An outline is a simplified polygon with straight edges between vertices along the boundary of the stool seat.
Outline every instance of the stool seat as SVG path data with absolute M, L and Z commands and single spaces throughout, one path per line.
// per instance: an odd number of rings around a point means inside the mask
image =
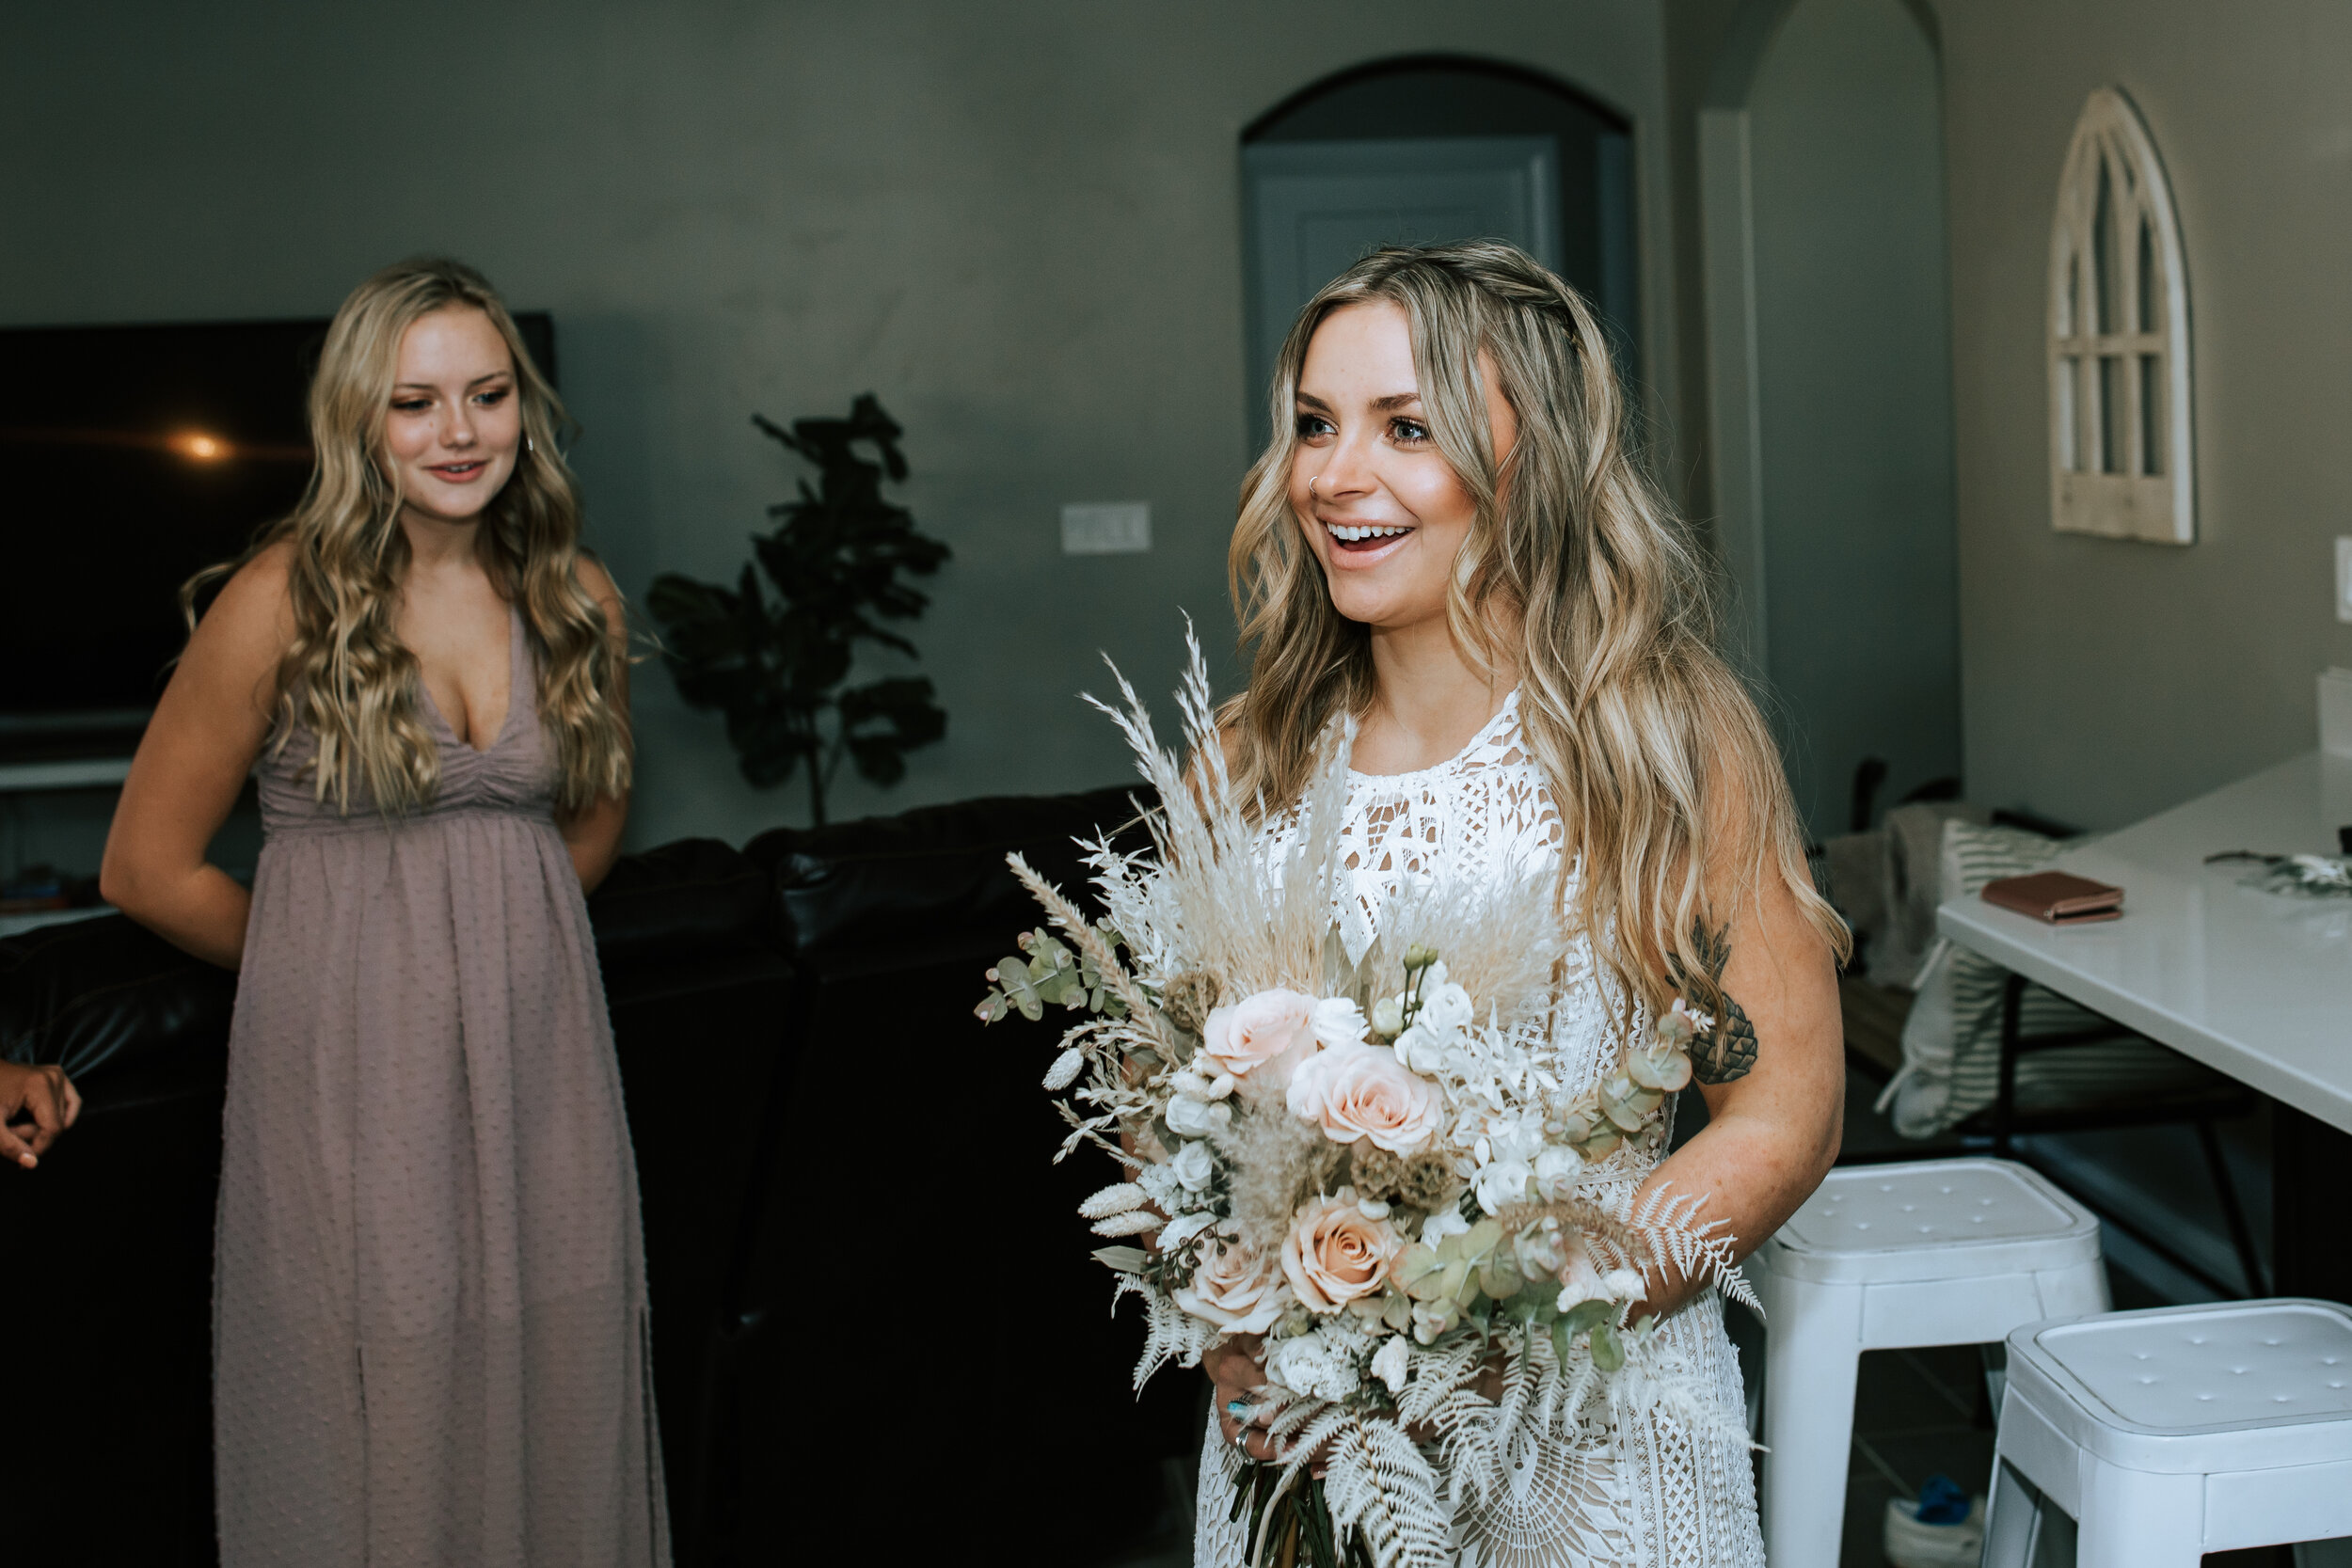
M 1770 1242 L 1772 1269 L 1793 1277 L 1856 1283 L 1937 1280 L 2067 1267 L 2097 1252 L 2099 1230 L 2095 1216 L 2027 1167 L 1990 1157 L 1836 1168 Z
M 2108 1302 L 2096 1217 L 2036 1173 L 2010 1161 L 1970 1158 L 1837 1168 L 1753 1259 L 1767 1334 L 1761 1506 L 1768 1560 L 1773 1568 L 1824 1568 L 1839 1560 L 1858 1361 L 1865 1350 L 1997 1342 L 2022 1324 L 2106 1309 Z
M 1988 1531 L 1987 1564 L 2024 1564 L 2045 1501 L 2079 1521 L 2078 1560 L 2085 1563 L 2193 1563 L 2201 1553 L 2352 1534 L 2352 1309 L 2326 1301 L 2277 1299 L 2146 1310 L 2022 1326 L 2009 1337 L 2009 1377 L 1997 1441 L 1999 1460 Z
M 2162 1309 L 2023 1329 L 2011 1338 L 2010 1378 L 2024 1385 L 2023 1395 L 2080 1447 L 2112 1463 L 2141 1470 L 2203 1474 L 2219 1459 L 2232 1469 L 2352 1459 L 2352 1314 L 2333 1303 L 2285 1299 L 2249 1304 Z

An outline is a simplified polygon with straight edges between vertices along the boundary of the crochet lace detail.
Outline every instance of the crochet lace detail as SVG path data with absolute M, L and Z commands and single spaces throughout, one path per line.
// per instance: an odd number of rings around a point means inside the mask
M 1455 1520 L 1459 1568 L 1764 1568 L 1749 1455 L 1738 1442 L 1694 1442 L 1676 1431 L 1647 1424 L 1610 1444 L 1536 1440 L 1514 1454 L 1509 1486 Z M 1406 880 L 1437 875 L 1521 878 L 1555 874 L 1565 837 L 1563 818 L 1520 736 L 1518 691 L 1458 755 L 1434 767 L 1396 775 L 1351 774 L 1333 910 L 1351 957 L 1360 957 L 1377 933 L 1381 909 Z M 1552 1026 L 1585 1087 L 1616 1060 L 1621 1024 L 1586 941 L 1573 945 Z M 1244 1524 L 1232 1518 L 1237 1465 L 1212 1419 L 1202 1453 L 1196 1528 L 1195 1568 L 1241 1568 Z M 1721 1299 L 1709 1291 L 1661 1325 L 1678 1352 L 1717 1384 L 1720 1397 L 1736 1407 L 1741 1401 L 1739 1363 L 1723 1327 Z M 1656 1163 L 1662 1139 L 1640 1139 L 1619 1150 L 1629 1180 L 1638 1181 Z M 1277 819 L 1266 830 L 1266 850 L 1278 860 L 1295 826 Z

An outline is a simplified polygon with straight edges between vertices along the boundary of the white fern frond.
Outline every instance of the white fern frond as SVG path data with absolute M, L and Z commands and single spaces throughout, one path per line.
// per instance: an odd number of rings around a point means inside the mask
M 1177 1307 L 1165 1293 L 1136 1275 L 1124 1273 L 1118 1275 L 1110 1307 L 1115 1316 L 1120 1301 L 1131 1294 L 1142 1298 L 1146 1307 L 1146 1339 L 1134 1377 L 1134 1387 L 1139 1391 L 1155 1370 L 1171 1361 L 1182 1369 L 1197 1366 L 1207 1348 L 1218 1338 L 1218 1329 Z
M 1350 1413 L 1331 1430 L 1325 1465 L 1325 1494 L 1338 1533 L 1359 1532 L 1378 1568 L 1449 1568 L 1454 1561 L 1451 1512 L 1439 1496 L 1438 1479 L 1409 1436 L 1391 1421 L 1366 1419 Z

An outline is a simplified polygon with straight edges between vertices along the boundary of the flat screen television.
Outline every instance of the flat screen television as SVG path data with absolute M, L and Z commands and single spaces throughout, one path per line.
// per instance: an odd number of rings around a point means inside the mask
M 177 590 L 199 568 L 231 557 L 297 502 L 311 467 L 304 398 L 328 323 L 316 320 L 0 329 L 0 762 L 126 753 L 134 747 L 185 636 Z M 543 311 L 516 316 L 527 345 L 545 374 L 554 376 L 553 324 Z

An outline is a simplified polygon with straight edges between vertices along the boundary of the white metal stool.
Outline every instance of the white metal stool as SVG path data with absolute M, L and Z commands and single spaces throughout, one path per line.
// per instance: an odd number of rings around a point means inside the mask
M 2077 1568 L 2194 1568 L 2202 1553 L 2352 1535 L 2352 1309 L 2318 1300 L 2276 1299 L 2129 1312 L 2023 1326 L 2009 1336 L 2009 1375 L 1999 1423 L 1995 1480 L 1987 1522 L 1986 1568 L 2026 1568 L 2048 1506 L 2077 1521 Z
M 2109 1302 L 2095 1217 L 2036 1173 L 2010 1161 L 1969 1158 L 1838 1168 L 1756 1256 L 1757 1291 L 1767 1313 L 1761 1521 L 1771 1568 L 1833 1568 L 1839 1559 L 1859 1357 L 1867 1350 L 1994 1342 L 2026 1323 L 2106 1310 Z

